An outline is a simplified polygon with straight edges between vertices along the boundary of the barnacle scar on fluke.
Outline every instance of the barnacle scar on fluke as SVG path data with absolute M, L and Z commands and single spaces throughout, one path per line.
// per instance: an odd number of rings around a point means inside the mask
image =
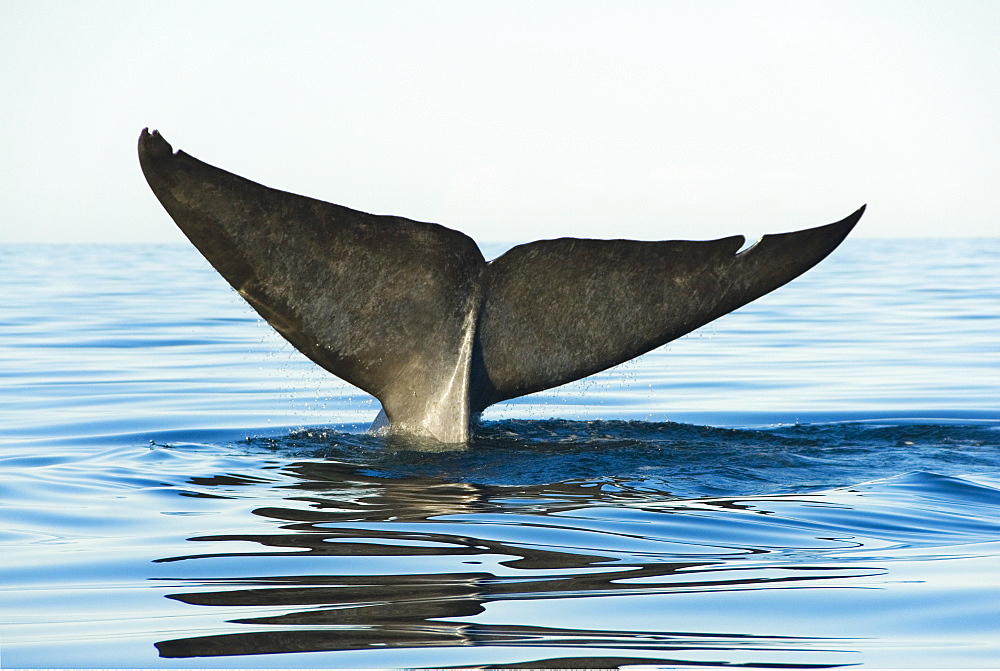
M 374 425 L 395 433 L 428 437 L 447 443 L 466 443 L 481 411 L 492 404 L 574 381 L 633 358 L 683 335 L 787 283 L 826 257 L 848 234 L 864 212 L 864 206 L 841 221 L 816 228 L 767 236 L 737 255 L 745 239 L 740 235 L 709 241 L 642 241 L 563 238 L 526 243 L 487 263 L 473 239 L 441 225 L 367 213 L 270 188 L 212 166 L 170 146 L 158 132 L 142 131 L 138 149 L 142 170 L 155 195 L 186 236 L 253 308 L 294 346 L 323 368 L 378 398 L 383 408 Z

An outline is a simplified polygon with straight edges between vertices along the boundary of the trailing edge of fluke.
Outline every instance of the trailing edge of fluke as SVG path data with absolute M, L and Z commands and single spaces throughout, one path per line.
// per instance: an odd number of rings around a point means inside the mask
M 633 358 L 683 335 L 779 287 L 811 268 L 838 246 L 862 216 L 864 206 L 842 221 L 811 229 L 765 236 L 752 248 L 738 253 L 745 240 L 741 235 L 709 241 L 644 241 L 560 238 L 521 244 L 488 264 L 472 238 L 440 225 L 367 213 L 267 187 L 212 166 L 170 146 L 158 132 L 142 131 L 138 148 L 142 170 L 155 195 L 186 236 L 250 305 L 295 347 L 323 368 L 378 398 L 384 408 L 376 422 L 392 433 L 429 437 L 445 443 L 466 443 L 481 411 L 492 404 L 576 380 Z

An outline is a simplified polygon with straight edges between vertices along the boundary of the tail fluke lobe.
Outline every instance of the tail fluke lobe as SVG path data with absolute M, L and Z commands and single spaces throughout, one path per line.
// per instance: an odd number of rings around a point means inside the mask
M 514 248 L 488 264 L 484 279 L 484 302 L 480 322 L 482 366 L 473 373 L 484 377 L 474 385 L 480 393 L 475 406 L 482 406 L 573 381 L 628 360 L 675 339 L 787 283 L 826 257 L 847 235 L 863 213 L 863 208 L 838 223 L 798 232 L 765 236 L 751 248 L 737 254 L 744 240 L 739 236 L 704 242 L 558 239 L 534 242 Z
M 455 379 L 456 356 L 466 339 L 466 315 L 478 309 L 478 281 L 485 260 L 473 240 L 461 233 L 441 226 L 395 217 L 373 215 L 264 186 L 202 162 L 173 148 L 157 133 L 142 132 L 139 142 L 140 163 L 150 187 L 181 230 L 233 287 L 292 344 L 323 368 L 381 399 L 391 421 L 410 422 L 404 418 L 430 413 L 437 400 L 467 386 L 467 380 Z

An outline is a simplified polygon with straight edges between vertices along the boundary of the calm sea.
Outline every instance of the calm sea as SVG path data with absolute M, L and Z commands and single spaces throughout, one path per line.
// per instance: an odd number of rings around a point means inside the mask
M 640 359 L 584 381 L 491 408 L 478 438 L 465 450 L 438 450 L 363 434 L 379 407 L 371 398 L 311 365 L 259 320 L 191 246 L 5 246 L 0 256 L 0 667 L 458 667 L 551 666 L 954 667 L 1000 667 L 1000 240 L 875 241 L 851 238 L 820 266 L 778 291 Z

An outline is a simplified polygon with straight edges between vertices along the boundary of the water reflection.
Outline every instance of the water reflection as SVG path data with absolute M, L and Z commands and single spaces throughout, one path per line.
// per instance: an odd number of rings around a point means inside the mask
M 192 554 L 159 560 L 170 563 L 252 556 L 260 567 L 288 569 L 291 560 L 305 556 L 362 559 L 348 563 L 352 571 L 322 575 L 287 575 L 190 578 L 182 582 L 200 588 L 168 597 L 190 605 L 260 610 L 261 615 L 229 619 L 234 632 L 157 642 L 162 657 L 185 657 L 466 646 L 491 646 L 594 650 L 594 657 L 574 655 L 524 661 L 516 666 L 616 666 L 629 663 L 699 664 L 697 651 L 753 651 L 780 656 L 772 664 L 796 667 L 837 666 L 847 641 L 826 638 L 778 635 L 780 624 L 748 623 L 749 631 L 720 632 L 607 629 L 609 618 L 596 612 L 605 597 L 631 597 L 805 587 L 811 585 L 856 587 L 843 581 L 882 575 L 882 568 L 822 559 L 825 551 L 857 547 L 857 541 L 824 536 L 816 524 L 793 525 L 773 517 L 767 498 L 676 501 L 664 492 L 628 507 L 612 506 L 592 482 L 523 487 L 488 486 L 426 478 L 387 478 L 355 466 L 327 461 L 310 461 L 288 465 L 283 471 L 296 479 L 281 489 L 283 505 L 257 508 L 253 514 L 275 523 L 275 532 L 198 536 L 192 542 L 254 544 L 250 551 Z M 579 618 L 553 626 L 503 623 L 490 616 L 490 605 L 505 603 L 527 614 L 543 600 L 582 600 Z M 377 562 L 366 572 L 364 559 L 399 559 L 390 572 Z M 774 505 L 801 505 L 797 499 L 772 497 Z M 819 653 L 838 653 L 838 661 L 812 658 Z M 419 559 L 419 571 L 407 570 Z M 219 479 L 232 486 L 234 478 Z

